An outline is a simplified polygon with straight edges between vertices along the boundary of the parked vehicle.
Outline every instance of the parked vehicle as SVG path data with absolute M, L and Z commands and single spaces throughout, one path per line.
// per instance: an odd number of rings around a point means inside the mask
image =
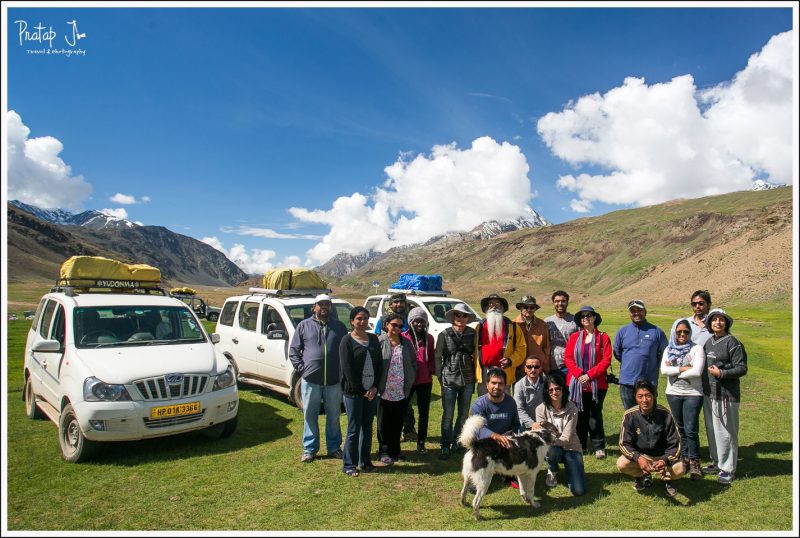
M 481 316 L 464 301 L 450 296 L 450 292 L 445 290 L 439 291 L 425 291 L 406 289 L 389 288 L 385 294 L 367 296 L 363 306 L 369 311 L 370 317 L 369 326 L 373 331 L 380 317 L 389 312 L 389 297 L 395 293 L 406 293 L 408 311 L 417 306 L 424 308 L 428 315 L 429 325 L 428 332 L 436 339 L 439 333 L 452 325 L 445 319 L 445 313 L 459 303 L 465 304 L 469 310 L 475 313 L 476 319 L 481 319 Z
M 58 437 L 63 458 L 70 462 L 84 462 L 97 451 L 101 442 L 137 440 L 176 434 L 202 429 L 212 436 L 228 437 L 236 430 L 239 398 L 233 369 L 227 359 L 216 353 L 213 344 L 219 336 L 208 335 L 194 313 L 182 302 L 167 295 L 156 283 L 101 277 L 76 285 L 63 280 L 42 297 L 34 316 L 25 347 L 23 397 L 29 419 L 48 418 L 58 426 Z
M 188 288 L 180 288 L 180 290 L 189 290 L 187 291 L 179 291 L 176 289 L 171 290 L 170 295 L 182 301 L 194 311 L 198 317 L 207 319 L 208 321 L 215 322 L 219 318 L 220 308 L 211 306 L 207 302 L 204 298 L 196 296 L 196 292 Z
M 220 338 L 216 345 L 218 352 L 226 357 L 234 367 L 236 377 L 240 382 L 257 385 L 286 395 L 291 403 L 302 409 L 303 405 L 300 386 L 300 379 L 289 360 L 288 349 L 297 324 L 313 314 L 313 305 L 315 296 L 322 293 L 331 294 L 331 289 L 285 290 L 258 288 L 249 288 L 250 295 L 235 296 L 226 299 L 216 326 L 216 332 Z M 333 299 L 331 315 L 349 327 L 349 315 L 352 305 L 342 299 Z

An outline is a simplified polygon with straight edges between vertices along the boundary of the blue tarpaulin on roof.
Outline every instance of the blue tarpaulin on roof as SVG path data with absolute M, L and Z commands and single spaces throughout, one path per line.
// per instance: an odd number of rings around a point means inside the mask
M 411 274 L 402 274 L 395 283 L 389 287 L 393 289 L 407 289 L 423 291 L 442 291 L 442 276 L 438 274 L 432 275 Z

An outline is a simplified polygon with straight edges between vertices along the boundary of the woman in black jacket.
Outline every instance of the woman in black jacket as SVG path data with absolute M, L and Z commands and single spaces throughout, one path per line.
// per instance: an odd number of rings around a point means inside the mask
M 340 364 L 343 376 L 342 383 L 343 399 L 348 420 L 346 437 L 344 445 L 343 472 L 352 477 L 358 476 L 357 463 L 363 473 L 375 470 L 370 458 L 373 433 L 373 423 L 377 406 L 378 383 L 382 376 L 382 356 L 381 347 L 377 336 L 368 332 L 369 312 L 363 307 L 356 307 L 351 310 L 350 319 L 353 330 L 342 338 L 339 350 Z

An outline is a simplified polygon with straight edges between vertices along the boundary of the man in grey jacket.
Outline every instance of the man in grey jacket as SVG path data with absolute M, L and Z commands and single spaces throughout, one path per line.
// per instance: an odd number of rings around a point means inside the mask
M 523 429 L 530 429 L 535 421 L 535 411 L 537 406 L 543 402 L 542 360 L 538 357 L 527 357 L 524 363 L 524 376 L 514 385 L 513 396 L 516 404 L 520 422 Z
M 342 404 L 341 377 L 339 355 L 339 348 L 342 338 L 348 333 L 344 324 L 329 315 L 333 306 L 329 295 L 321 294 L 316 297 L 313 307 L 313 316 L 298 323 L 289 350 L 289 358 L 293 366 L 301 377 L 301 387 L 304 421 L 302 462 L 311 462 L 320 448 L 320 436 L 318 420 L 320 405 L 324 401 L 326 419 L 325 433 L 328 456 L 341 459 L 343 454 L 341 450 L 342 436 L 339 418 Z

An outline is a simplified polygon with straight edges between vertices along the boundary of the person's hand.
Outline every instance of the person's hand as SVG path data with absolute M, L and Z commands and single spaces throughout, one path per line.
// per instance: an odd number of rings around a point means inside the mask
M 666 467 L 664 461 L 662 460 L 657 460 L 653 462 L 652 469 L 652 470 L 656 472 L 663 473 Z
M 717 378 L 721 377 L 721 372 L 717 366 L 713 365 L 708 368 L 708 370 L 709 374 Z
M 503 435 L 495 433 L 492 433 L 489 437 L 496 441 L 502 446 L 507 449 L 511 448 L 511 440 L 507 437 Z
M 500 366 L 503 368 L 508 368 L 511 364 L 511 360 L 507 358 L 504 358 L 500 360 Z
M 589 378 L 588 374 L 582 374 L 582 375 L 578 377 L 578 380 L 581 385 L 585 385 L 590 382 L 590 378 Z
M 541 430 L 542 428 L 541 424 L 537 423 L 539 422 L 534 422 L 531 427 L 531 430 L 536 431 Z
M 650 461 L 643 457 L 644 456 L 639 456 L 637 462 L 640 468 L 643 472 L 648 473 L 652 472 L 652 467 Z
M 377 391 L 376 387 L 372 387 L 366 392 L 364 396 L 370 401 L 372 401 L 376 395 Z

